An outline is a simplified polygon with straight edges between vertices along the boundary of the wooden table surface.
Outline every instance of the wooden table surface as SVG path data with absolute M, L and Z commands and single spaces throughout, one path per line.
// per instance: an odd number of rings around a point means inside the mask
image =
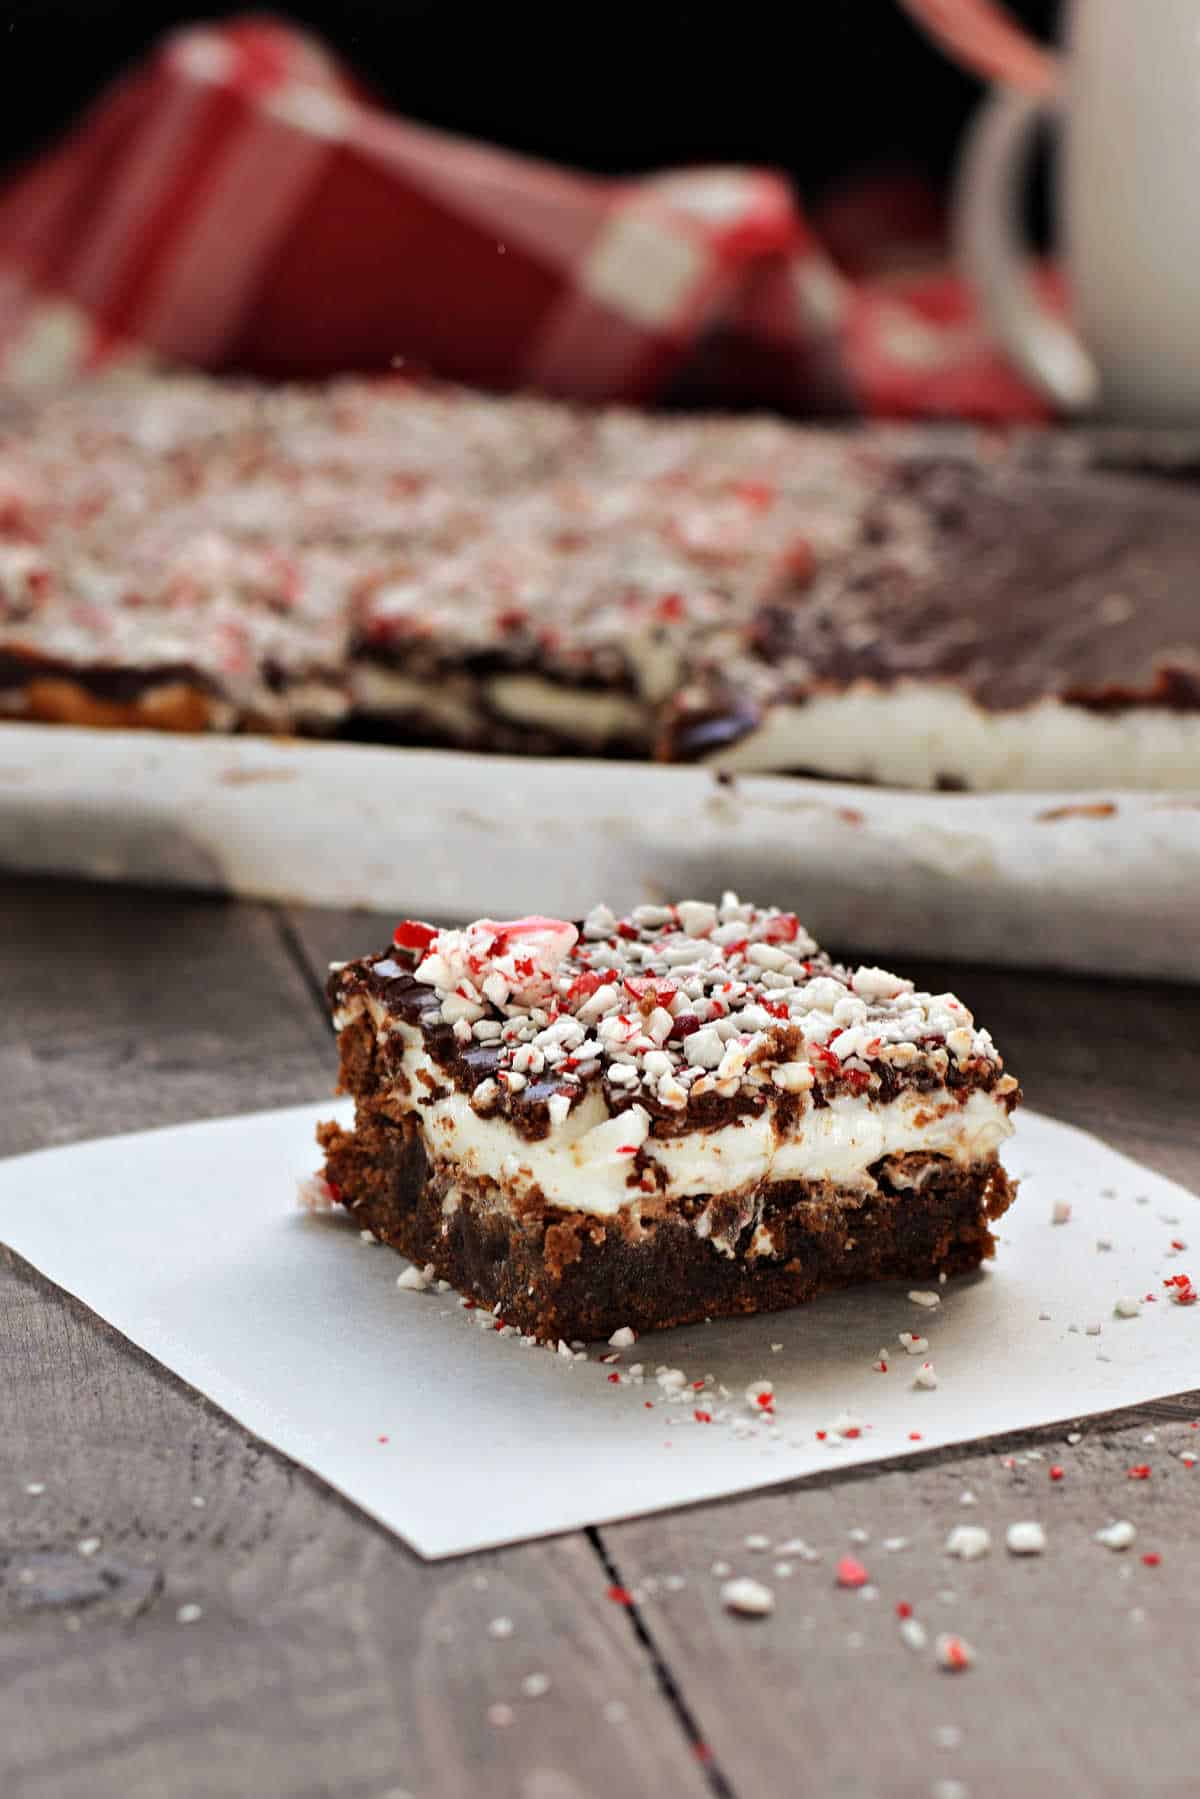
M 470 1794 L 525 1799 L 715 1794 L 962 1799 L 1041 1795 L 1195 1795 L 1200 1789 L 1200 1476 L 1171 1453 L 1199 1440 L 1200 1393 L 1084 1425 L 1077 1445 L 1061 1429 L 798 1482 L 743 1498 L 429 1566 L 317 1480 L 261 1444 L 11 1255 L 0 1264 L 0 1774 L 3 1799 L 179 1799 L 287 1795 L 372 1799 Z M 334 1053 L 318 992 L 326 960 L 378 945 L 391 921 L 167 893 L 13 879 L 0 884 L 0 1154 L 146 1126 L 315 1099 L 330 1090 Z M 909 970 L 939 988 L 953 982 L 995 1032 L 1034 1105 L 1099 1133 L 1166 1174 L 1200 1190 L 1200 990 L 918 966 Z M 901 1644 L 894 1607 L 904 1600 L 935 1630 L 960 1629 L 979 1655 L 969 1673 L 949 1676 Z M 724 1614 L 711 1564 L 725 1560 L 774 1582 L 778 1609 L 761 1622 Z M 824 1557 L 783 1580 L 742 1545 L 749 1533 L 806 1538 Z M 835 1589 L 832 1560 L 854 1547 L 849 1531 L 865 1531 L 876 1599 Z M 965 1565 L 944 1557 L 946 1531 L 965 1519 L 992 1529 L 993 1554 Z M 1005 1525 L 1032 1516 L 1048 1528 L 1047 1553 L 1021 1561 L 1003 1552 Z M 1135 1550 L 1114 1555 L 1091 1541 L 1096 1527 L 1120 1516 L 1138 1524 Z M 631 1609 L 606 1597 L 613 1583 L 640 1593 Z M 531 1673 L 552 1681 L 542 1697 L 521 1690 Z M 497 1615 L 514 1621 L 507 1639 L 488 1634 Z M 1130 1482 L 1127 1467 L 1144 1461 L 1152 1478 Z

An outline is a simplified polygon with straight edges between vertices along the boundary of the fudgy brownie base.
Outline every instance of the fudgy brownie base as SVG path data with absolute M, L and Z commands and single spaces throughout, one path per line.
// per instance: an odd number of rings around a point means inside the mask
M 542 1340 L 601 1340 L 623 1325 L 644 1331 L 724 1316 L 782 1309 L 855 1284 L 891 1279 L 921 1280 L 972 1270 L 995 1250 L 989 1223 L 1007 1211 L 1015 1192 L 998 1160 L 968 1170 L 924 1157 L 898 1158 L 876 1171 L 877 1192 L 839 1191 L 832 1183 L 776 1182 L 760 1208 L 733 1198 L 716 1206 L 698 1199 L 640 1218 L 640 1223 L 534 1206 L 515 1216 L 492 1183 L 468 1181 L 430 1165 L 416 1120 L 410 1115 L 392 1116 L 360 1099 L 356 1131 L 327 1122 L 317 1132 L 327 1157 L 325 1174 L 355 1219 L 382 1240 L 517 1328 Z M 707 1203 L 708 1233 L 695 1229 Z M 768 1234 L 774 1254 L 761 1252 Z M 895 1177 L 920 1184 L 892 1185 Z

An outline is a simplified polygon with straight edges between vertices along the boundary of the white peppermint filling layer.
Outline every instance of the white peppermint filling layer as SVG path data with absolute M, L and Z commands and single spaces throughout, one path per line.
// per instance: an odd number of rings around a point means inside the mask
M 414 1031 L 367 1002 L 376 1027 L 399 1034 L 406 1043 L 403 1060 L 430 1157 L 467 1176 L 494 1180 L 516 1199 L 535 1185 L 549 1205 L 608 1218 L 643 1204 L 647 1195 L 628 1181 L 635 1152 L 642 1147 L 664 1171 L 666 1202 L 702 1195 L 718 1197 L 757 1184 L 796 1180 L 833 1182 L 842 1187 L 872 1189 L 871 1166 L 885 1157 L 913 1153 L 943 1156 L 964 1167 L 990 1157 L 1013 1129 L 1004 1102 L 992 1094 L 975 1091 L 962 1103 L 947 1089 L 903 1094 L 885 1106 L 852 1096 L 838 1096 L 823 1108 L 808 1107 L 800 1116 L 799 1128 L 780 1138 L 773 1110 L 711 1130 L 650 1138 L 650 1115 L 638 1104 L 615 1116 L 609 1114 L 599 1087 L 594 1085 L 548 1138 L 530 1142 L 502 1116 L 480 1116 L 458 1089 L 428 1103 L 418 1102 L 427 1085 L 417 1077 L 424 1071 L 441 1087 L 445 1079 Z M 358 1008 L 353 1003 L 334 1020 L 339 1030 Z
M 931 789 L 942 779 L 956 780 L 971 790 L 1068 790 L 1118 786 L 1134 789 L 1193 788 L 1200 772 L 1200 715 L 1147 706 L 1107 714 L 1050 701 L 1008 711 L 990 711 L 944 684 L 909 682 L 885 689 L 862 682 L 834 695 L 816 696 L 804 704 L 773 706 L 756 730 L 706 759 L 712 766 L 743 773 L 802 770 L 844 779 Z
M 639 699 L 618 690 L 572 689 L 532 675 L 508 674 L 495 676 L 481 684 L 481 697 L 494 714 L 527 728 L 540 728 L 591 746 L 618 738 L 649 739 L 653 716 Z M 469 736 L 478 731 L 483 720 L 468 677 L 457 686 L 414 678 L 380 664 L 363 661 L 353 670 L 352 687 L 356 704 L 370 712 L 415 712 L 454 734 Z
M 587 743 L 600 743 L 617 738 L 648 739 L 653 720 L 645 705 L 636 698 L 619 690 L 573 689 L 535 676 L 511 674 L 493 677 L 486 685 L 487 698 L 494 712 L 526 727 L 540 727 L 565 737 Z

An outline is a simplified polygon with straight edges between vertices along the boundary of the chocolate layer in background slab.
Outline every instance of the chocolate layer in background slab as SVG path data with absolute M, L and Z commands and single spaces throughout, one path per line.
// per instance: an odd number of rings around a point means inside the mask
M 346 380 L 311 389 L 145 376 L 101 382 L 0 423 L 0 714 L 39 720 L 174 729 L 288 731 L 499 752 L 649 756 L 912 785 L 993 787 L 1192 786 L 1200 766 L 1200 621 L 1190 593 L 1200 527 L 1200 495 L 1185 485 L 1096 472 L 1079 438 L 991 439 L 964 431 L 812 430 L 775 420 L 588 411 L 530 398 L 499 399 L 405 381 Z
M 323 1127 L 328 1192 L 381 1238 L 532 1334 L 569 1337 L 788 1305 L 860 1280 L 964 1271 L 992 1250 L 989 1226 L 1013 1197 L 997 1155 L 1019 1092 L 990 1039 L 954 994 L 929 995 L 882 969 L 840 967 L 819 951 L 793 914 L 755 908 L 728 894 L 720 901 L 640 908 L 624 919 L 599 906 L 578 926 L 549 918 L 479 922 L 457 932 L 404 921 L 390 950 L 334 968 L 328 992 L 340 1042 L 342 1087 L 356 1097 L 356 1128 Z
M 920 786 L 1067 788 L 1110 783 L 1141 787 L 1190 786 L 1200 779 L 1200 500 L 1184 488 L 1055 466 L 1031 471 L 1017 455 L 941 457 L 909 443 L 872 506 L 859 545 L 796 605 L 761 607 L 749 653 L 711 659 L 673 702 L 659 752 L 669 759 L 701 759 L 744 772 L 769 768 Z

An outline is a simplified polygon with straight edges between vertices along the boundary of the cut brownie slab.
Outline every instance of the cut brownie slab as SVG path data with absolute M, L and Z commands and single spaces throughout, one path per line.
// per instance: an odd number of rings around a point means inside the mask
M 707 763 L 724 772 L 791 772 L 907 786 L 1046 789 L 1194 787 L 1200 762 L 1200 619 L 1193 597 L 1200 496 L 1183 486 L 1103 473 L 1060 453 L 973 434 L 808 428 L 765 417 L 655 416 L 382 379 L 272 388 L 193 377 L 125 377 L 100 382 L 0 419 L 0 716 L 101 725 L 295 731 L 496 752 L 638 756 Z
M 497 493 L 535 478 L 580 429 L 569 410 L 533 400 L 505 404 L 456 392 L 388 381 L 336 381 L 322 388 L 269 388 L 190 377 L 121 377 L 82 387 L 0 427 L 0 716 L 104 726 L 326 732 L 345 723 L 350 703 L 350 653 L 356 594 L 379 568 L 406 562 L 429 568 L 491 521 Z
M 626 1324 L 641 1330 L 792 1305 L 857 1282 L 968 1271 L 994 1250 L 989 1224 L 1010 1205 L 1013 1190 L 997 1157 L 1020 1093 L 990 1039 L 955 995 L 922 993 L 886 970 L 831 963 L 791 913 L 753 907 L 728 894 L 716 905 L 701 901 L 639 908 L 623 919 L 600 905 L 579 925 L 541 916 L 444 930 L 405 920 L 387 951 L 335 967 L 328 990 L 341 1050 L 341 1084 L 357 1101 L 354 1130 L 322 1125 L 326 1181 L 361 1225 L 508 1322 L 542 1339 L 598 1338 Z

